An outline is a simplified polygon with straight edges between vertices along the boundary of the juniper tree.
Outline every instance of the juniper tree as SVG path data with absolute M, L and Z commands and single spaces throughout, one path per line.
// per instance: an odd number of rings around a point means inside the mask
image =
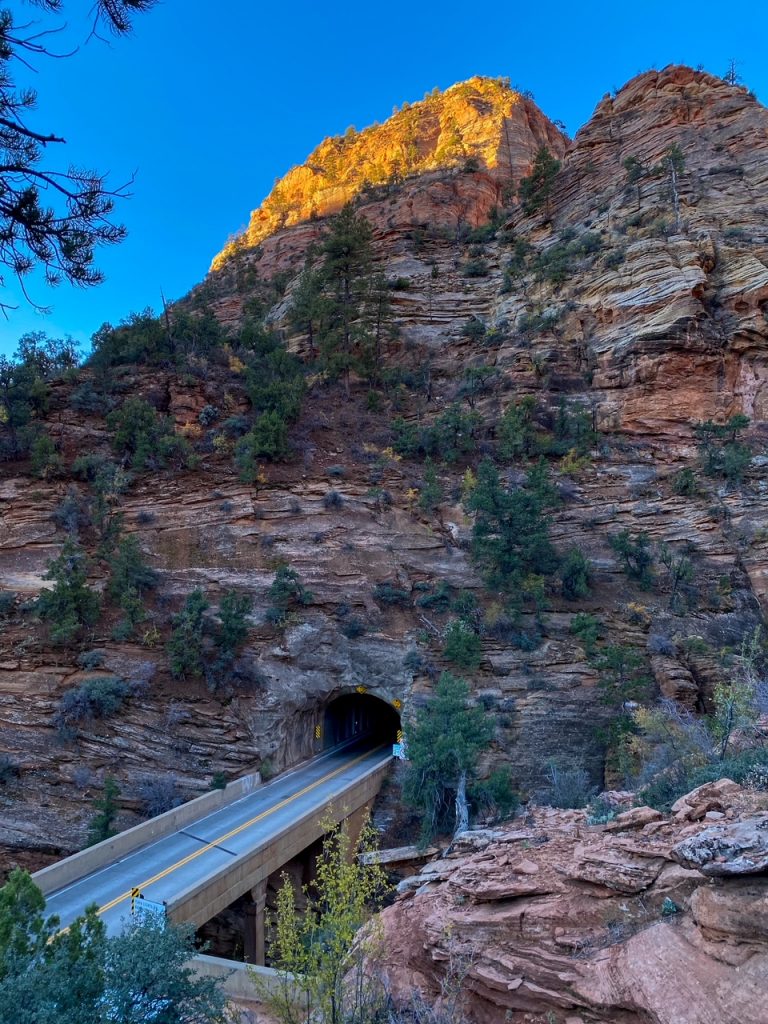
M 559 559 L 550 539 L 545 510 L 555 502 L 555 497 L 542 469 L 534 468 L 528 472 L 527 487 L 510 490 L 502 485 L 497 468 L 490 459 L 484 459 L 478 468 L 477 483 L 466 501 L 466 508 L 475 514 L 471 551 L 489 588 L 505 595 L 511 603 L 518 603 L 535 578 L 547 577 L 557 570 Z
M 453 827 L 456 834 L 468 828 L 469 817 L 468 786 L 476 771 L 480 754 L 489 747 L 493 734 L 493 725 L 482 709 L 469 704 L 469 688 L 463 680 L 444 672 L 439 679 L 434 696 L 406 722 L 406 735 L 408 763 L 404 793 L 406 801 L 422 810 L 422 839 L 427 842 L 450 818 L 449 807 L 454 804 Z
M 68 539 L 63 546 L 60 555 L 49 563 L 44 578 L 53 582 L 53 588 L 42 592 L 37 600 L 36 609 L 41 618 L 50 624 L 50 639 L 53 644 L 66 644 L 75 639 L 85 626 L 91 626 L 97 622 L 100 612 L 99 596 L 87 584 L 87 573 L 88 561 L 85 553 L 73 540 Z
M 289 319 L 294 327 L 306 333 L 309 347 L 309 356 L 313 360 L 317 353 L 317 342 L 326 308 L 322 292 L 323 284 L 323 273 L 309 265 L 305 268 L 291 294 L 291 304 L 289 308 Z
M 343 378 L 347 398 L 350 392 L 350 373 L 363 372 L 371 359 L 372 335 L 366 313 L 366 306 L 369 296 L 372 260 L 371 229 L 367 219 L 356 214 L 351 204 L 347 204 L 331 223 L 331 229 L 322 245 L 324 291 L 328 299 L 328 317 L 321 344 L 321 356 L 326 369 L 333 375 Z
M 109 937 L 94 904 L 64 930 L 55 916 L 46 916 L 44 897 L 27 873 L 16 868 L 0 891 L 0 1024 L 18 1024 L 22 1021 L 38 1024 L 200 1024 L 226 1024 L 225 996 L 216 981 L 196 975 L 189 962 L 194 950 L 193 929 L 142 921 L 128 925 L 119 935 Z
M 203 652 L 204 626 L 204 616 L 209 604 L 201 588 L 197 588 L 188 595 L 180 612 L 173 617 L 173 630 L 167 645 L 171 674 L 176 677 L 200 676 L 204 671 Z
M 520 180 L 519 197 L 525 213 L 529 215 L 544 207 L 548 217 L 550 213 L 550 202 L 555 180 L 561 165 L 546 146 L 541 146 L 537 152 L 530 174 Z

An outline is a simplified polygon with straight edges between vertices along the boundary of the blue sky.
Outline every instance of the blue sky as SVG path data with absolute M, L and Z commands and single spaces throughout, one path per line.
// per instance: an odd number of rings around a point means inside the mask
M 251 0 L 165 0 L 158 8 L 137 20 L 134 36 L 105 44 L 92 40 L 69 60 L 38 61 L 36 74 L 23 77 L 38 89 L 40 101 L 33 125 L 66 136 L 68 145 L 50 154 L 49 165 L 73 163 L 110 171 L 116 185 L 137 172 L 131 198 L 119 204 L 118 215 L 130 230 L 127 241 L 100 254 L 107 283 L 88 291 L 30 283 L 34 298 L 54 311 L 43 317 L 24 304 L 0 325 L 0 351 L 12 351 L 20 334 L 33 329 L 71 335 L 84 345 L 103 321 L 118 322 L 130 311 L 159 306 L 161 289 L 169 299 L 181 296 L 205 275 L 211 258 L 286 170 L 300 161 L 325 136 L 386 119 L 394 106 L 477 74 L 509 76 L 513 84 L 531 90 L 544 113 L 563 121 L 572 135 L 588 118 L 603 95 L 644 69 L 684 62 L 722 75 L 733 56 L 744 81 L 764 102 L 768 99 L 768 68 L 764 55 L 768 8 L 758 1 L 724 4 L 703 0 L 694 6 L 655 1 L 634 4 L 557 2 L 517 5 L 505 0 L 483 4 L 389 0 L 385 3 L 333 2 L 256 3 Z M 83 39 L 91 0 L 65 0 L 69 24 L 61 43 Z

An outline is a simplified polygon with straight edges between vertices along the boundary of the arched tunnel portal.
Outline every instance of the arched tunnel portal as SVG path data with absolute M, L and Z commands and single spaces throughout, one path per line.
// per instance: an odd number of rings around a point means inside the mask
M 325 708 L 322 735 L 322 745 L 324 749 L 357 739 L 375 745 L 396 743 L 400 727 L 400 716 L 396 707 L 382 699 L 367 693 L 354 692 L 340 695 L 328 703 Z

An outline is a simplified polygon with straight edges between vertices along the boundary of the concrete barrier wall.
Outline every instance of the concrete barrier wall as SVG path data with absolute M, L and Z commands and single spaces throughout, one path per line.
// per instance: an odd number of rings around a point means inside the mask
M 250 794 L 262 782 L 258 772 L 241 777 L 229 783 L 225 789 L 213 790 L 76 854 L 70 856 L 35 873 L 32 878 L 45 895 L 58 890 L 159 839 L 177 832 L 192 822 L 215 812 Z
M 193 958 L 189 965 L 197 974 L 215 979 L 219 984 L 221 989 L 230 1000 L 239 1000 L 260 1001 L 267 995 L 280 993 L 298 1007 L 307 997 L 301 985 L 288 976 L 268 967 L 249 965 L 241 962 L 200 954 Z
M 388 770 L 391 758 L 372 768 L 368 772 L 253 850 L 231 861 L 219 870 L 184 890 L 167 907 L 168 918 L 176 923 L 185 922 L 199 927 L 309 846 L 323 835 L 325 830 L 320 823 L 329 821 L 338 824 L 374 799 Z

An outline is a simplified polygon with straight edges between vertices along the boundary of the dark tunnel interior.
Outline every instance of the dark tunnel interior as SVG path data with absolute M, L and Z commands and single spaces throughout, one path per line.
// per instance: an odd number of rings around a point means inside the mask
M 395 743 L 400 726 L 400 716 L 393 706 L 379 698 L 366 694 L 353 693 L 343 695 L 330 702 L 326 708 L 323 733 L 325 749 L 358 738 L 374 745 Z

